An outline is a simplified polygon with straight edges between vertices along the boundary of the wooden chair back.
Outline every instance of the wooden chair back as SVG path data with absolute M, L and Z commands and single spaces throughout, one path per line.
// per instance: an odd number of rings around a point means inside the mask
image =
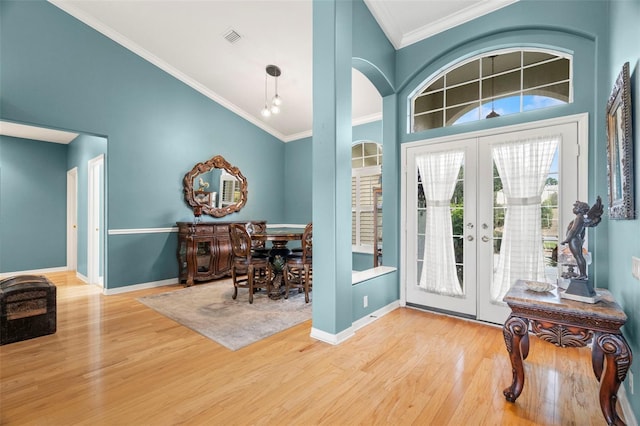
M 251 256 L 251 238 L 245 227 L 246 226 L 242 224 L 234 223 L 230 225 L 230 233 L 233 253 L 234 257 L 249 259 Z
M 313 227 L 311 222 L 305 228 L 302 238 L 301 242 L 303 253 L 303 258 L 306 260 L 312 258 L 313 244 L 312 240 L 313 236 Z

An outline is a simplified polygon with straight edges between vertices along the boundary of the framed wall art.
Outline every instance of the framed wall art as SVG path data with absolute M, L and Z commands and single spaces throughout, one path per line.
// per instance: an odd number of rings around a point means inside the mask
M 606 108 L 606 125 L 607 139 L 609 215 L 610 219 L 635 219 L 633 180 L 633 150 L 630 81 L 629 63 L 626 62 L 617 78 Z

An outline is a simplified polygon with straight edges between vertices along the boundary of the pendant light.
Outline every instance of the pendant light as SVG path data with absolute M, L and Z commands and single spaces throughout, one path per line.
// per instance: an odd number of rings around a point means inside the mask
M 262 110 L 261 111 L 261 115 L 266 118 L 270 116 L 271 115 L 271 111 L 269 107 L 268 108 L 267 97 L 267 76 L 265 73 L 265 89 L 264 106 Z
M 282 104 L 282 99 L 278 93 L 278 77 L 282 74 L 281 70 L 278 66 L 274 65 L 268 65 L 265 70 L 266 71 L 265 78 L 265 98 L 264 107 L 261 112 L 262 116 L 266 118 L 273 114 L 278 114 L 280 111 L 280 107 Z M 267 82 L 269 75 L 275 79 L 274 85 L 275 89 L 275 94 L 272 99 L 270 104 L 268 101 L 268 89 L 267 91 L 268 82 Z
M 491 57 L 490 55 L 491 61 L 491 111 L 486 117 L 487 119 L 501 116 L 494 110 L 494 58 L 498 55 L 492 55 Z

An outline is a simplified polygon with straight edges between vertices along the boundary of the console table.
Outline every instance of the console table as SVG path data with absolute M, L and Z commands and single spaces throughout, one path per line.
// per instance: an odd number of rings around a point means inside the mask
M 230 233 L 230 223 L 237 223 L 245 224 L 248 222 L 177 222 L 178 228 L 178 240 L 177 257 L 179 265 L 179 280 L 186 282 L 187 287 L 193 285 L 195 281 L 208 281 L 230 275 L 233 257 Z M 266 227 L 266 221 L 252 221 L 253 227 L 256 232 L 262 232 Z
M 541 339 L 561 347 L 582 347 L 592 342 L 592 365 L 596 378 L 600 382 L 599 399 L 603 414 L 608 425 L 625 425 L 616 412 L 617 392 L 629 369 L 632 361 L 632 353 L 619 328 L 628 320 L 625 314 L 607 290 L 597 288 L 597 293 L 601 300 L 594 304 L 559 298 L 557 289 L 550 292 L 534 292 L 528 289 L 523 281 L 518 281 L 509 291 L 503 299 L 513 311 L 504 324 L 503 331 L 506 346 L 511 362 L 513 377 L 512 385 L 502 391 L 508 402 L 515 402 L 521 393 L 524 385 L 524 374 L 523 359 L 527 358 L 529 350 L 529 330 Z M 606 369 L 603 363 L 606 358 Z

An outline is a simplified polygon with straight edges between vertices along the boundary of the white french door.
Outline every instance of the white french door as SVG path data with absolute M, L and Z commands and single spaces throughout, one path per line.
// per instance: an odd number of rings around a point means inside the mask
M 578 116 L 477 134 L 414 143 L 403 149 L 403 159 L 406 169 L 403 184 L 405 199 L 406 236 L 403 243 L 405 264 L 403 299 L 409 305 L 428 308 L 495 323 L 504 323 L 510 311 L 501 298 L 517 278 L 555 281 L 557 274 L 554 257 L 554 248 L 564 235 L 564 229 L 572 217 L 571 208 L 573 201 L 586 197 L 586 179 L 579 179 L 582 173 L 586 178 L 586 116 Z M 583 156 L 579 157 L 579 145 L 584 142 Z

